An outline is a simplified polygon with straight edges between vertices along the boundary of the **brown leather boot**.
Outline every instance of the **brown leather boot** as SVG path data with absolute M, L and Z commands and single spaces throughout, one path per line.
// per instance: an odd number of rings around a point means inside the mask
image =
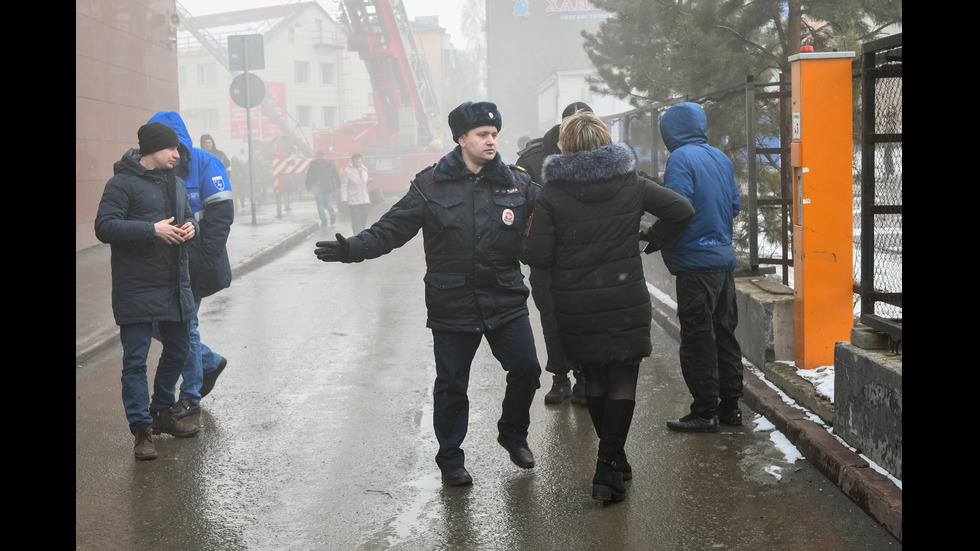
M 154 435 L 163 433 L 172 435 L 176 437 L 191 437 L 197 435 L 200 429 L 197 425 L 177 420 L 169 409 L 153 412 L 152 410 L 150 414 L 153 420 L 152 425 L 152 432 Z
M 153 441 L 151 425 L 144 425 L 136 428 L 133 432 L 135 439 L 134 454 L 136 459 L 141 460 L 151 460 L 156 459 L 157 455 Z

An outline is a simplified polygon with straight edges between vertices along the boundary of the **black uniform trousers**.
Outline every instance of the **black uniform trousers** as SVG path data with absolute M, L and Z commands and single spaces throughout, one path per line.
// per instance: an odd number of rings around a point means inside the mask
M 481 333 L 432 330 L 436 370 L 433 419 L 434 427 L 439 446 L 436 462 L 441 469 L 463 466 L 465 459 L 461 446 L 467 432 L 469 405 L 467 394 L 471 363 L 479 346 L 485 336 L 493 354 L 507 373 L 502 412 L 497 424 L 499 434 L 508 439 L 526 441 L 530 421 L 529 410 L 539 383 L 541 369 L 538 361 L 529 319 L 523 316 L 498 328 Z

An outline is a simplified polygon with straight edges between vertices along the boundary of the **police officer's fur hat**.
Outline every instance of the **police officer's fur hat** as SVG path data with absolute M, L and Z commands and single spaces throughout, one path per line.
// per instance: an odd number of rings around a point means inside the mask
M 501 127 L 501 116 L 495 104 L 491 102 L 471 102 L 467 101 L 460 105 L 449 114 L 448 121 L 452 133 L 453 141 L 457 143 L 460 136 L 472 129 L 483 126 L 494 126 L 499 131 Z

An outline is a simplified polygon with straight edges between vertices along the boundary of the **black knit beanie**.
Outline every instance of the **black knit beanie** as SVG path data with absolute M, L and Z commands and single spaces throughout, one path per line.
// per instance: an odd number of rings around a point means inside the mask
M 138 135 L 140 154 L 145 155 L 154 153 L 164 149 L 168 149 L 179 145 L 179 140 L 176 132 L 171 128 L 165 124 L 158 122 L 151 122 L 140 127 L 138 131 Z

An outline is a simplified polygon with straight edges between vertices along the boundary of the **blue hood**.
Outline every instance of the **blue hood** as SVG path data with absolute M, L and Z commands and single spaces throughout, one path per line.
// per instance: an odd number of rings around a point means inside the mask
M 707 119 L 704 110 L 697 103 L 685 102 L 674 105 L 662 116 L 660 123 L 661 136 L 670 153 L 683 145 L 707 143 L 706 132 L 707 128 Z
M 193 142 L 187 130 L 184 122 L 178 113 L 170 111 L 160 111 L 153 115 L 148 122 L 159 122 L 165 124 L 174 130 L 177 134 L 180 143 L 190 152 L 194 146 Z

